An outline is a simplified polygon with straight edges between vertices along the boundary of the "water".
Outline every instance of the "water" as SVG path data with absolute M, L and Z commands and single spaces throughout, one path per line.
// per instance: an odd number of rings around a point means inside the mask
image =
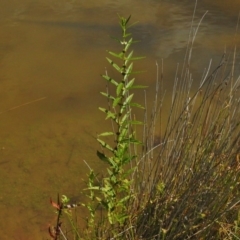
M 101 165 L 95 155 L 97 146 L 94 136 L 103 129 L 107 129 L 102 115 L 96 108 L 105 105 L 105 101 L 98 92 L 104 90 L 104 82 L 100 76 L 108 65 L 105 59 L 107 50 L 115 50 L 118 46 L 108 36 L 120 36 L 117 13 L 124 16 L 132 15 L 132 22 L 139 22 L 133 29 L 133 36 L 142 41 L 134 47 L 137 54 L 147 56 L 147 58 L 135 65 L 137 69 L 148 70 L 139 77 L 139 82 L 150 86 L 149 97 L 155 83 L 155 62 L 164 59 L 164 70 L 166 85 L 171 85 L 177 63 L 182 61 L 190 27 L 194 4 L 193 0 L 177 1 L 138 0 L 112 1 L 47 0 L 36 1 L 26 0 L 11 0 L 0 3 L 0 117 L 0 233 L 1 239 L 49 239 L 47 231 L 48 224 L 53 224 L 55 216 L 49 202 L 50 197 L 56 198 L 57 193 L 78 197 L 84 186 L 83 179 L 89 170 L 82 160 L 86 159 L 92 167 L 101 171 Z M 211 57 L 216 65 L 225 48 L 231 51 L 240 5 L 239 0 L 213 1 L 204 0 L 199 3 L 196 14 L 196 23 L 207 10 L 209 10 L 200 27 L 194 50 L 192 71 L 198 74 L 207 66 Z M 239 43 L 239 34 L 235 39 Z

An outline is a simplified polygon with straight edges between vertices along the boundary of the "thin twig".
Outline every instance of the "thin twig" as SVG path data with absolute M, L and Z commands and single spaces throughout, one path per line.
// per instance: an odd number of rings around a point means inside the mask
M 22 104 L 14 107 L 13 107 L 5 111 L 1 112 L 0 113 L 1 114 L 11 111 L 24 106 L 31 104 L 36 102 L 41 101 L 47 98 L 48 97 L 43 97 L 38 99 Z

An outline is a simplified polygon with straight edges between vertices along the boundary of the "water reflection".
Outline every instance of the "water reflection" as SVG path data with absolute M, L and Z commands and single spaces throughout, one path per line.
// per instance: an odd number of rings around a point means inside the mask
M 141 55 L 146 55 L 147 59 L 137 64 L 136 68 L 149 71 L 138 77 L 140 82 L 151 86 L 155 84 L 155 61 L 164 58 L 165 68 L 166 84 L 171 84 L 177 62 L 181 62 L 184 54 L 184 47 L 187 41 L 191 22 L 194 1 L 150 1 L 139 0 L 111 1 L 93 1 L 65 0 L 37 1 L 25 0 L 0 3 L 1 12 L 0 17 L 0 61 L 1 65 L 0 80 L 0 114 L 1 121 L 0 134 L 0 198 L 1 226 L 0 233 L 1 239 L 44 239 L 49 220 L 54 217 L 49 204 L 49 196 L 55 197 L 58 192 L 77 197 L 84 184 L 81 180 L 88 170 L 83 162 L 84 158 L 95 168 L 100 170 L 101 166 L 95 156 L 96 142 L 93 136 L 99 131 L 99 126 L 105 128 L 102 114 L 98 112 L 97 106 L 106 104 L 98 92 L 104 90 L 104 83 L 100 77 L 107 65 L 105 61 L 106 49 L 116 49 L 116 43 L 110 39 L 109 35 L 120 36 L 117 21 L 117 13 L 125 16 L 131 13 L 134 21 L 140 21 L 133 29 L 134 38 L 141 40 L 134 51 Z M 235 29 L 236 21 L 235 7 L 240 7 L 238 1 L 228 1 L 227 8 L 217 1 L 203 1 L 199 4 L 196 16 L 196 21 L 209 9 L 208 13 L 200 28 L 194 51 L 193 71 L 200 72 L 207 66 L 209 58 L 213 56 L 216 63 L 226 46 L 230 49 Z M 42 98 L 46 99 L 37 102 L 33 101 Z M 20 106 L 11 111 L 7 110 Z

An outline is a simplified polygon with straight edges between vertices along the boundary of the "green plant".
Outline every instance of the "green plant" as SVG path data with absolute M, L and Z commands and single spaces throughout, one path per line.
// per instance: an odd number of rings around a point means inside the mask
M 128 24 L 131 17 L 126 18 L 120 17 L 120 24 L 122 31 L 122 39 L 116 39 L 123 47 L 120 53 L 108 52 L 116 61 L 109 58 L 107 60 L 120 76 L 120 80 L 116 80 L 106 74 L 101 76 L 112 86 L 107 88 L 107 92 L 100 92 L 107 100 L 108 104 L 108 108 L 98 108 L 106 114 L 106 119 L 110 119 L 112 122 L 112 131 L 108 132 L 104 132 L 98 135 L 97 140 L 100 144 L 103 150 L 97 152 L 97 156 L 104 162 L 108 164 L 107 173 L 99 186 L 93 186 L 93 172 L 90 173 L 88 190 L 91 192 L 90 197 L 91 200 L 96 199 L 98 204 L 106 210 L 108 223 L 116 228 L 118 226 L 122 226 L 130 219 L 129 210 L 129 204 L 131 205 L 132 200 L 135 196 L 132 190 L 132 182 L 131 175 L 136 167 L 132 164 L 130 169 L 129 166 L 137 156 L 135 152 L 134 146 L 142 143 L 136 139 L 134 128 L 135 129 L 134 125 L 142 123 L 132 118 L 132 107 L 144 108 L 140 105 L 132 101 L 134 93 L 129 92 L 133 89 L 145 88 L 144 86 L 134 85 L 135 78 L 130 79 L 133 72 L 133 61 L 141 59 L 143 57 L 133 57 L 133 51 L 130 51 L 130 47 L 134 42 L 131 34 L 127 32 L 128 28 L 132 26 Z M 93 219 L 95 216 L 95 208 L 88 206 L 92 217 L 90 221 L 92 225 L 94 221 Z M 111 136 L 113 140 L 113 144 L 109 144 L 107 141 L 103 140 L 103 137 L 108 137 Z M 116 231 L 116 235 L 120 232 Z M 94 193 L 98 191 L 97 195 Z

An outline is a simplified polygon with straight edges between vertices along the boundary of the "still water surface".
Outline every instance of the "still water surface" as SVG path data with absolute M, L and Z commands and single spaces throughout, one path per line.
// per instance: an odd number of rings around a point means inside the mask
M 104 106 L 105 102 L 98 92 L 104 90 L 105 83 L 100 77 L 107 66 L 105 59 L 107 49 L 114 51 L 118 46 L 108 36 L 120 36 L 117 13 L 124 16 L 132 15 L 132 21 L 140 22 L 133 29 L 133 36 L 142 41 L 135 46 L 135 52 L 148 57 L 135 67 L 148 71 L 139 77 L 140 82 L 151 87 L 147 95 L 151 96 L 156 77 L 155 62 L 164 59 L 164 73 L 166 85 L 171 85 L 177 63 L 182 61 L 187 40 L 195 1 L 189 0 L 178 1 L 144 0 L 101 0 L 97 1 L 65 0 L 8 0 L 0 3 L 0 133 L 0 239 L 48 239 L 47 228 L 55 216 L 49 202 L 49 196 L 55 198 L 58 192 L 70 196 L 77 197 L 84 186 L 83 179 L 88 171 L 83 162 L 85 158 L 93 168 L 101 170 L 101 165 L 95 155 L 97 145 L 94 137 L 96 133 L 106 128 L 103 116 L 97 109 L 98 106 Z M 192 70 L 197 76 L 208 64 L 210 58 L 217 63 L 225 48 L 231 51 L 240 5 L 239 0 L 201 0 L 198 5 L 196 16 L 197 22 L 208 9 L 209 11 L 200 28 L 194 50 Z M 235 41 L 240 39 L 238 34 Z

